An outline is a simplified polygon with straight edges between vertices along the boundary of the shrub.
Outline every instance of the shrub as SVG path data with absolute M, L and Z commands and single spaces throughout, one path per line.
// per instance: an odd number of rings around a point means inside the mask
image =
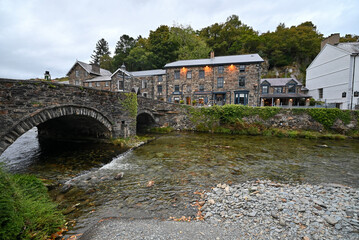
M 0 167 L 0 239 L 44 239 L 49 235 L 57 231 L 64 223 L 64 216 L 56 209 L 56 205 L 50 201 L 50 199 L 47 193 L 47 189 L 40 180 L 33 176 L 25 175 L 11 175 L 4 172 Z

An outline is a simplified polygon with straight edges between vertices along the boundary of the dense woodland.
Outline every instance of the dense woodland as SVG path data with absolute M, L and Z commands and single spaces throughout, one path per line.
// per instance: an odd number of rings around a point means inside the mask
M 113 56 L 109 49 L 108 42 L 103 38 L 97 42 L 96 47 L 91 57 L 93 62 L 100 64 L 100 66 L 113 72 L 124 63 L 128 71 L 135 71 L 153 69 L 160 69 L 167 63 L 179 60 L 205 58 L 209 57 L 209 53 L 213 50 L 216 56 L 234 55 L 238 54 L 259 53 L 261 57 L 266 60 L 269 72 L 265 71 L 266 75 L 272 78 L 270 70 L 277 69 L 285 69 L 289 66 L 296 69 L 299 80 L 305 80 L 305 70 L 320 50 L 320 46 L 323 36 L 312 22 L 308 21 L 296 26 L 286 27 L 284 23 L 280 23 L 274 32 L 260 33 L 242 22 L 237 15 L 232 15 L 223 23 L 217 23 L 196 31 L 189 26 L 178 25 L 171 27 L 164 25 L 159 26 L 155 31 L 151 30 L 148 38 L 144 38 L 140 36 L 134 38 L 125 34 L 121 36 L 116 45 Z M 351 42 L 359 40 L 359 36 L 348 34 L 340 39 L 343 42 Z

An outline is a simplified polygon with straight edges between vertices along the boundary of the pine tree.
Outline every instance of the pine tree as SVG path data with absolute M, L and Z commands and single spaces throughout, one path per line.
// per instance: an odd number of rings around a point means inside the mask
M 100 60 L 104 55 L 108 55 L 109 56 L 111 54 L 109 50 L 108 42 L 103 38 L 99 40 L 96 45 L 96 48 L 93 52 L 92 57 L 91 55 L 92 61 L 92 63 L 95 63 L 100 65 Z

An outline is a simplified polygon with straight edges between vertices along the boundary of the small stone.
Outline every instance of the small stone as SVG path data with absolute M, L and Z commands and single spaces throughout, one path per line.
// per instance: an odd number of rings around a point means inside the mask
M 279 223 L 281 226 L 286 226 L 286 223 L 284 219 L 280 218 Z
M 252 211 L 252 212 L 248 214 L 248 216 L 253 217 L 255 217 L 257 213 L 256 211 Z
M 338 224 L 335 224 L 335 229 L 338 230 L 342 229 L 342 225 L 340 223 L 336 223 Z
M 205 215 L 205 218 L 211 217 L 213 214 L 211 212 L 207 212 Z
M 123 178 L 124 174 L 125 173 L 121 172 L 117 174 L 114 178 L 116 180 L 121 180 Z
M 323 217 L 326 222 L 332 225 L 336 225 L 334 224 L 338 223 L 338 220 L 331 216 L 325 215 Z
M 69 191 L 72 187 L 72 185 L 70 184 L 66 184 L 61 188 L 60 192 L 63 193 L 65 193 Z
M 213 199 L 209 199 L 208 202 L 208 203 L 213 205 L 214 203 L 215 205 L 215 201 Z
M 310 240 L 309 237 L 305 236 L 301 239 L 304 240 Z
M 328 208 L 327 207 L 322 201 L 315 199 L 314 198 L 313 202 L 318 205 L 324 208 Z
M 276 219 L 280 218 L 279 217 L 277 212 L 273 211 L 271 211 L 271 216 Z

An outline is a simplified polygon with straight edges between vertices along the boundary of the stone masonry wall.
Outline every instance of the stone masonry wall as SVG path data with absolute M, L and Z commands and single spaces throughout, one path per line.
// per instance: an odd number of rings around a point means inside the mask
M 28 81 L 0 79 L 0 154 L 9 145 L 25 132 L 31 128 L 56 117 L 72 115 L 77 116 L 84 116 L 100 123 L 110 131 L 112 137 L 136 135 L 135 118 L 120 103 L 128 97 L 123 93 L 118 93 L 68 85 L 36 81 Z

